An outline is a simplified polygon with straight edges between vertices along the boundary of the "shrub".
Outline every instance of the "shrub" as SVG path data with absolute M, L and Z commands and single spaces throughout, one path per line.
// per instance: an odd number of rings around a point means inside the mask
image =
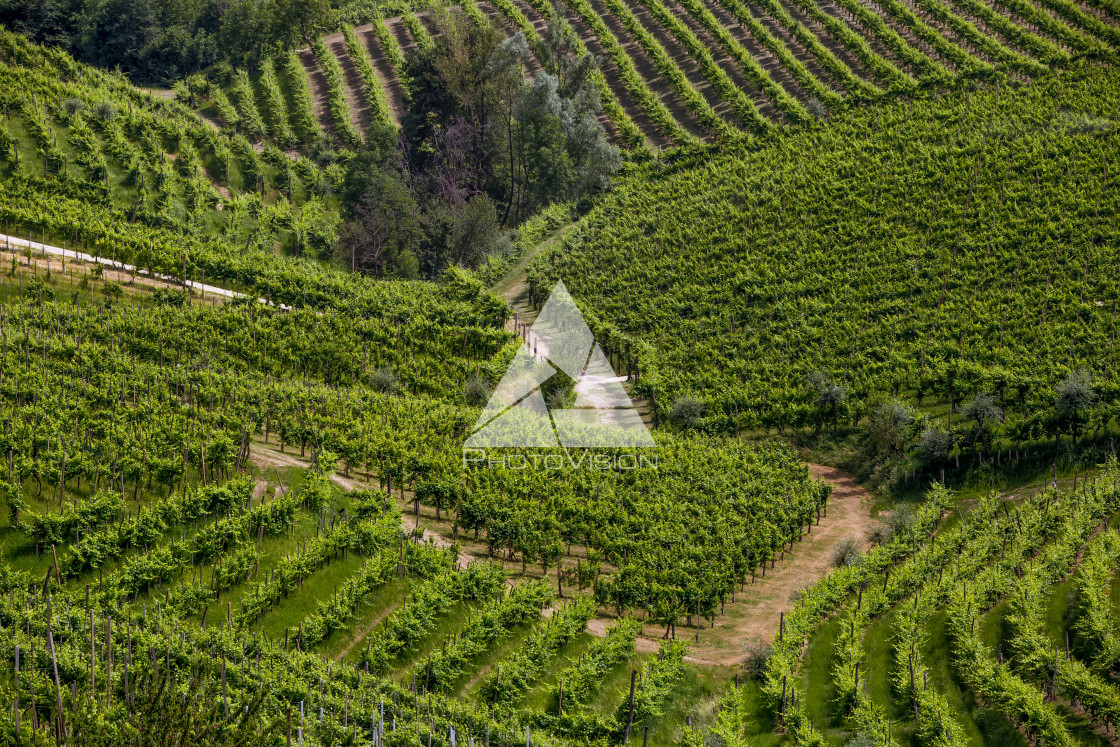
M 859 564 L 862 560 L 863 555 L 859 541 L 852 537 L 847 537 L 840 542 L 833 551 L 832 558 L 832 563 L 836 568 L 855 566 Z
M 477 407 L 481 407 L 485 406 L 491 395 L 491 390 L 489 384 L 484 377 L 476 374 L 467 381 L 464 388 L 464 395 L 466 400 L 469 405 Z
M 745 645 L 745 656 L 743 666 L 745 676 L 750 679 L 760 680 L 764 678 L 766 669 L 773 650 L 772 645 L 761 639 L 757 639 Z
M 888 515 L 885 521 L 890 530 L 892 536 L 896 534 L 909 532 L 917 520 L 916 513 L 912 505 L 907 504 L 900 504 Z
M 112 105 L 108 102 L 102 101 L 95 105 L 93 110 L 96 117 L 107 124 L 115 118 L 115 111 Z
M 370 383 L 371 387 L 380 392 L 392 394 L 400 391 L 400 382 L 396 374 L 389 368 L 383 367 L 374 371 L 370 377 Z
M 946 430 L 935 426 L 926 427 L 919 438 L 917 449 L 918 455 L 924 464 L 937 464 L 948 458 L 952 445 L 952 437 Z
M 893 536 L 893 529 L 888 523 L 878 523 L 867 531 L 866 537 L 868 542 L 877 546 L 882 546 L 887 544 Z
M 702 402 L 690 396 L 686 396 L 679 399 L 674 403 L 670 413 L 670 420 L 683 429 L 690 429 L 695 427 L 704 413 L 704 406 Z

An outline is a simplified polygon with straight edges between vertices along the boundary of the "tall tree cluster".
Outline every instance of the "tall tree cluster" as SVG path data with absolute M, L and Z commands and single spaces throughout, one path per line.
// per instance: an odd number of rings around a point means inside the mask
M 0 0 L 0 24 L 40 42 L 65 49 L 81 60 L 105 68 L 119 68 L 138 83 L 166 85 L 224 59 L 251 67 L 261 55 L 279 46 L 300 44 L 334 26 L 337 10 L 330 0 Z
M 439 42 L 410 59 L 412 100 L 395 145 L 389 131 L 368 138 L 365 148 L 350 161 L 342 199 L 345 222 L 336 251 L 338 264 L 377 276 L 435 276 L 449 266 L 473 267 L 510 239 L 507 230 L 551 202 L 580 200 L 606 188 L 621 162 L 619 150 L 610 144 L 598 116 L 602 104 L 589 76 L 596 62 L 590 54 L 577 54 L 567 22 L 553 13 L 540 48 L 531 50 L 523 34 L 508 37 L 492 24 L 476 25 L 461 12 L 433 11 Z M 542 61 L 542 68 L 526 76 L 534 58 Z

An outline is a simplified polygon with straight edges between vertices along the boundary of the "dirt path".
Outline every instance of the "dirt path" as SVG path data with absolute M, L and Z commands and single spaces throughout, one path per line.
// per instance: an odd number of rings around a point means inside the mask
M 402 515 L 402 527 L 408 532 L 413 532 L 419 525 L 422 530 L 422 537 L 425 542 L 432 542 L 436 547 L 443 548 L 447 548 L 452 546 L 453 542 L 441 534 L 434 532 L 423 526 L 423 523 L 417 523 L 414 515 Z M 458 566 L 465 567 L 475 560 L 475 557 L 460 550 L 458 554 Z
M 778 630 L 781 614 L 792 610 L 797 593 L 827 574 L 832 569 L 832 555 L 837 545 L 849 536 L 863 544 L 868 531 L 877 521 L 871 514 L 873 499 L 850 475 L 834 468 L 810 464 L 809 469 L 813 478 L 830 484 L 834 487 L 825 516 L 795 546 L 793 551 L 778 560 L 776 565 L 736 594 L 734 603 L 730 599 L 716 619 L 714 628 L 701 627 L 699 643 L 695 642 L 696 628 L 677 625 L 677 636 L 690 642 L 689 663 L 710 666 L 736 666 L 743 661 L 748 643 L 771 640 Z M 264 471 L 276 467 L 307 467 L 307 460 L 254 441 L 251 451 L 251 461 Z M 420 526 L 423 540 L 445 548 L 454 544 L 449 536 L 450 528 L 441 525 L 435 530 L 429 528 L 434 518 L 422 514 L 419 523 L 411 512 L 403 511 L 402 528 L 408 533 Z M 645 653 L 656 651 L 665 631 L 661 626 L 648 624 L 636 641 L 637 651 Z M 467 537 L 457 554 L 461 567 L 486 556 L 482 546 L 474 547 Z M 591 619 L 587 628 L 591 634 L 602 637 L 613 621 L 609 616 Z M 335 475 L 331 479 L 346 491 L 365 486 L 362 481 Z M 364 629 L 342 652 L 343 657 L 369 633 Z M 370 631 L 381 620 L 382 616 L 368 625 Z
M 534 321 L 536 313 L 529 304 L 528 297 L 528 286 L 526 281 L 527 269 L 533 260 L 563 237 L 576 223 L 572 223 L 559 229 L 549 237 L 535 246 L 511 268 L 504 278 L 500 280 L 494 285 L 492 290 L 509 303 L 525 322 Z
M 794 550 L 753 584 L 748 583 L 745 590 L 736 594 L 736 602 L 727 604 L 723 614 L 716 616 L 715 628 L 701 627 L 699 644 L 695 642 L 696 629 L 677 625 L 677 636 L 691 643 L 690 661 L 701 664 L 735 666 L 744 660 L 746 644 L 756 641 L 768 641 L 777 633 L 781 614 L 794 608 L 791 597 L 829 572 L 834 548 L 848 536 L 863 542 L 867 531 L 876 521 L 871 515 L 872 497 L 848 475 L 834 468 L 818 465 L 809 465 L 811 476 L 834 486 L 826 517 L 796 544 Z M 637 649 L 644 652 L 655 651 L 665 630 L 659 626 L 646 625 L 636 643 Z M 612 620 L 598 617 L 589 624 L 589 631 L 602 637 Z

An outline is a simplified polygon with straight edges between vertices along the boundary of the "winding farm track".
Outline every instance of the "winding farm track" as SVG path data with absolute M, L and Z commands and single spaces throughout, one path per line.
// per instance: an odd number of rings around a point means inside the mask
M 695 642 L 696 628 L 679 625 L 676 631 L 678 637 L 690 641 L 688 660 L 698 664 L 721 666 L 735 666 L 743 663 L 748 645 L 755 642 L 768 642 L 777 634 L 782 614 L 793 609 L 795 596 L 808 586 L 824 577 L 831 570 L 833 553 L 838 544 L 848 537 L 864 542 L 867 531 L 878 522 L 871 515 L 873 501 L 869 493 L 849 475 L 832 467 L 809 464 L 810 473 L 816 479 L 833 485 L 834 489 L 828 505 L 827 515 L 782 559 L 764 577 L 759 576 L 725 606 L 723 614 L 716 616 L 714 628 L 701 628 L 699 644 Z M 636 645 L 639 651 L 654 652 L 665 631 L 659 626 L 645 625 Z M 598 617 L 590 622 L 589 629 L 593 635 L 603 636 L 612 620 Z

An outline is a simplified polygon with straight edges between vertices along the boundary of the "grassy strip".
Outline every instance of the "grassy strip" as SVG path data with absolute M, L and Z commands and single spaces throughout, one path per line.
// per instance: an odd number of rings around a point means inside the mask
M 481 689 L 481 693 L 487 701 L 509 703 L 527 691 L 535 682 L 551 659 L 555 657 L 562 646 L 584 631 L 588 622 L 595 614 L 596 607 L 592 597 L 578 597 L 547 619 L 541 628 L 523 642 L 516 653 L 500 662 L 499 666 L 487 677 Z
M 316 537 L 300 551 L 284 557 L 279 561 L 267 581 L 255 585 L 243 595 L 241 609 L 236 619 L 236 628 L 244 628 L 261 617 L 331 558 L 344 549 L 353 549 L 365 553 L 377 548 L 384 549 L 399 533 L 400 514 L 392 512 L 372 523 L 355 521 L 340 523 L 330 530 Z
M 193 564 L 202 564 L 221 557 L 226 553 L 249 542 L 255 529 L 270 536 L 283 531 L 289 526 L 300 503 L 299 497 L 288 496 L 270 504 L 256 507 L 246 513 L 225 518 L 200 530 L 191 540 L 175 541 L 122 563 L 116 572 L 105 581 L 105 587 L 119 599 L 128 599 L 136 596 L 155 583 L 163 583 L 179 575 Z M 216 571 L 211 578 L 211 587 L 218 581 Z
M 957 671 L 982 699 L 993 704 L 1022 726 L 1028 736 L 1042 743 L 1057 745 L 1077 744 L 1057 708 L 1046 700 L 1043 693 L 998 663 L 976 628 L 976 620 L 999 599 L 1016 588 L 1016 570 L 1028 559 L 1030 550 L 1050 536 L 1057 536 L 1039 558 L 1034 559 L 1031 572 L 1057 573 L 1058 569 L 1071 567 L 1078 552 L 1101 519 L 1120 508 L 1120 476 L 1114 462 L 1107 465 L 1092 488 L 1064 498 L 1059 494 L 1049 491 L 1039 499 L 1045 502 L 1047 508 L 1016 517 L 1016 550 L 979 576 L 955 590 L 948 611 Z
M 391 614 L 367 640 L 367 647 L 361 661 L 376 673 L 385 673 L 393 661 L 410 646 L 432 631 L 438 618 L 457 601 L 486 599 L 497 593 L 503 587 L 505 576 L 500 565 L 486 563 L 474 563 L 461 570 L 453 571 L 449 569 L 418 586 L 400 607 Z
M 349 55 L 354 62 L 362 78 L 366 91 L 366 97 L 373 112 L 373 120 L 384 124 L 392 124 L 388 100 L 371 61 L 367 50 L 363 46 L 352 26 L 344 25 L 342 30 L 344 35 Z
M 361 137 L 352 123 L 350 107 L 346 95 L 346 87 L 343 73 L 338 61 L 320 37 L 312 42 L 311 47 L 327 81 L 328 91 L 328 106 L 338 135 L 346 146 L 355 149 L 361 146 Z
M 868 553 L 861 564 L 839 568 L 809 588 L 793 610 L 786 616 L 766 667 L 764 689 L 769 705 L 780 714 L 785 727 L 798 744 L 820 744 L 823 738 L 812 725 L 799 685 L 802 647 L 812 633 L 861 586 L 879 582 L 897 562 L 913 553 L 919 539 L 928 536 L 940 520 L 942 513 L 952 502 L 951 493 L 936 486 L 918 511 L 915 520 L 907 532 L 898 532 L 889 543 Z
M 208 516 L 217 511 L 227 510 L 234 506 L 242 506 L 252 497 L 253 481 L 246 479 L 229 481 L 223 486 L 207 485 L 191 490 L 184 495 L 176 494 L 155 503 L 145 512 L 141 509 L 135 516 L 123 522 L 114 522 L 108 514 L 96 522 L 86 521 L 83 525 L 99 524 L 98 528 L 86 534 L 70 545 L 68 556 L 62 564 L 62 576 L 72 577 L 98 568 L 121 557 L 127 550 L 156 544 L 171 527 Z M 61 542 L 61 536 L 75 520 L 68 519 L 69 514 L 47 515 L 54 525 L 46 538 L 50 542 Z M 98 507 L 103 497 L 112 500 L 118 497 L 114 494 L 101 494 L 85 502 L 80 507 Z M 36 522 L 32 521 L 32 537 L 37 539 L 35 530 Z M 60 526 L 56 517 L 61 517 L 64 521 Z M 117 511 L 124 507 L 118 504 Z
M 348 578 L 329 599 L 320 602 L 316 611 L 303 622 L 303 637 L 306 645 L 313 645 L 335 631 L 344 629 L 368 595 L 395 577 L 399 561 L 395 556 L 384 556 L 368 560 L 356 574 Z M 449 569 L 455 561 L 455 556 L 441 549 L 425 545 L 409 545 L 410 560 L 409 567 L 413 569 L 413 575 L 423 578 L 431 577 L 438 573 Z
M 1071 701 L 1080 703 L 1090 716 L 1101 724 L 1120 723 L 1120 689 L 1093 672 L 1077 658 L 1067 658 L 1058 654 L 1058 645 L 1043 632 L 1045 615 L 1042 601 L 1046 598 L 1048 589 L 1071 571 L 1076 561 L 1076 547 L 1074 554 L 1065 554 L 1054 562 L 1031 568 L 1010 594 L 1011 608 L 1005 619 L 1014 631 L 1011 644 L 1014 655 L 1012 663 L 1017 669 L 1040 685 L 1050 685 L 1056 693 Z
M 43 641 L 51 628 L 59 667 L 68 682 L 82 683 L 92 668 L 99 688 L 85 687 L 88 695 L 109 693 L 114 704 L 129 704 L 128 692 L 138 699 L 144 696 L 146 683 L 159 683 L 161 676 L 184 682 L 194 677 L 194 695 L 212 703 L 216 722 L 225 703 L 233 715 L 247 708 L 268 708 L 278 744 L 282 738 L 285 709 L 292 710 L 293 742 L 300 727 L 306 744 L 360 743 L 424 744 L 428 739 L 444 745 L 451 727 L 464 734 L 494 734 L 495 741 L 528 738 L 535 747 L 558 747 L 571 741 L 554 739 L 523 720 L 526 715 L 492 711 L 477 704 L 433 694 L 424 698 L 422 713 L 417 695 L 398 683 L 349 667 L 341 667 L 317 654 L 287 650 L 283 642 L 227 634 L 189 624 L 154 609 L 109 608 L 112 599 L 95 594 L 93 606 L 86 607 L 81 593 L 56 593 L 48 605 L 22 588 L 24 579 L 14 576 L 1 578 L 0 618 L 6 622 L 0 654 L 12 660 L 17 645 L 24 654 L 23 692 L 27 703 L 34 699 L 46 721 L 57 689 L 49 673 L 52 660 Z M 124 652 L 111 667 L 91 662 L 90 652 L 111 637 L 111 651 Z M 208 671 L 212 681 L 220 670 L 227 687 L 199 692 L 198 679 Z M 81 710 L 67 721 L 83 730 Z M 98 624 L 91 634 L 90 615 L 96 615 Z M 343 730 L 339 714 L 352 724 Z M 112 615 L 111 626 L 102 617 L 107 613 Z M 230 726 L 243 727 L 240 720 Z
M 425 690 L 446 691 L 465 671 L 470 661 L 507 634 L 510 628 L 527 622 L 539 616 L 543 608 L 551 602 L 554 594 L 552 588 L 541 581 L 523 583 L 492 602 L 478 616 L 471 618 L 466 625 L 441 651 L 429 654 L 427 660 L 418 664 L 416 670 L 417 680 L 423 684 Z
M 559 676 L 559 681 L 563 683 L 565 700 L 569 703 L 580 706 L 589 704 L 593 696 L 600 687 L 610 671 L 631 657 L 635 650 L 635 640 L 641 629 L 641 623 L 633 618 L 627 617 L 621 619 L 608 630 L 606 636 L 595 641 L 584 656 L 580 657 L 579 661 L 565 669 Z
M 899 609 L 893 624 L 895 665 L 892 677 L 896 692 L 909 696 L 914 711 L 917 733 L 922 744 L 934 747 L 947 747 L 966 743 L 965 729 L 953 715 L 953 708 L 942 692 L 928 686 L 930 669 L 922 658 L 922 650 L 927 645 L 930 633 L 925 624 L 944 603 L 948 591 L 963 580 L 973 577 L 999 550 L 1008 533 L 1009 525 L 998 520 L 995 496 L 984 499 L 979 509 L 970 516 L 968 524 L 972 536 L 966 544 L 962 542 L 959 557 L 947 567 L 949 573 L 946 579 L 939 575 L 936 586 L 932 589 L 925 588 L 914 594 L 912 605 L 905 609 Z
M 208 96 L 211 102 L 217 110 L 219 116 L 225 125 L 230 128 L 236 130 L 239 126 L 241 122 L 240 116 L 230 100 L 226 94 L 216 82 L 209 83 Z
M 633 721 L 637 724 L 650 721 L 662 715 L 665 703 L 676 683 L 681 679 L 685 670 L 684 658 L 689 646 L 682 640 L 669 640 L 660 642 L 656 657 L 647 661 L 643 666 L 637 680 L 633 709 Z M 626 723 L 630 716 L 628 693 L 624 690 L 620 695 L 620 703 L 616 711 L 616 718 L 619 723 Z
M 735 139 L 734 129 L 714 111 L 707 101 L 687 80 L 684 74 L 656 39 L 637 19 L 626 4 L 618 0 L 604 0 L 605 5 L 618 19 L 651 59 L 661 75 L 668 80 L 684 104 L 711 133 L 720 139 Z M 716 67 L 706 50 L 701 50 L 699 41 L 694 39 L 695 45 L 688 50 L 697 56 L 706 77 L 711 67 Z M 736 109 L 736 113 L 743 122 L 757 131 L 762 131 L 762 125 L 753 119 L 748 111 Z M 723 96 L 728 86 L 735 88 L 732 82 L 719 70 L 726 82 L 712 85 Z M 712 70 L 713 80 L 722 80 Z
M 310 143 L 322 133 L 314 113 L 313 99 L 307 75 L 295 50 L 289 50 L 283 59 L 283 69 L 289 84 L 289 95 L 291 99 L 290 111 L 294 130 L 303 143 Z
M 577 13 L 596 35 L 609 56 L 616 66 L 631 95 L 642 108 L 662 133 L 679 145 L 692 145 L 699 144 L 699 140 L 687 132 L 673 117 L 659 97 L 650 90 L 645 81 L 637 71 L 632 60 L 614 35 L 586 0 L 567 0 L 569 6 Z
M 1079 596 L 1079 616 L 1074 629 L 1087 641 L 1090 649 L 1096 652 L 1092 664 L 1097 672 L 1104 674 L 1120 665 L 1120 622 L 1114 614 L 1109 591 L 1109 581 L 1120 565 L 1120 535 L 1115 530 L 1103 534 L 1089 545 L 1077 584 Z
M 839 622 L 840 633 L 836 645 L 838 660 L 832 670 L 832 681 L 842 709 L 849 712 L 857 731 L 873 736 L 878 744 L 894 744 L 888 730 L 882 728 L 888 712 L 884 706 L 874 702 L 867 692 L 868 670 L 864 670 L 861 683 L 860 665 L 867 663 L 864 648 L 864 635 L 872 620 L 882 615 L 907 596 L 913 594 L 915 609 L 922 591 L 935 577 L 940 578 L 947 566 L 952 574 L 959 566 L 960 554 L 966 545 L 992 528 L 996 505 L 989 501 L 965 523 L 957 524 L 938 535 L 884 577 L 882 586 L 872 585 L 861 591 L 854 602 L 850 601 Z

